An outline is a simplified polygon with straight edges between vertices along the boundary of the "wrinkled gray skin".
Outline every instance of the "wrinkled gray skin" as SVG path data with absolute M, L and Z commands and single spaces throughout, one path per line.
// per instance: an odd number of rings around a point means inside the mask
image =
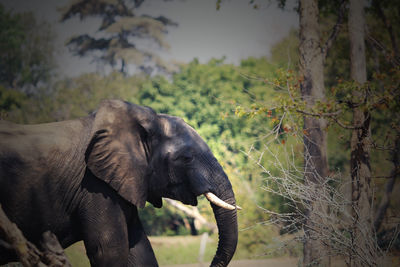
M 82 119 L 38 125 L 19 125 L 0 121 L 0 203 L 11 221 L 15 222 L 29 240 L 38 245 L 43 232 L 49 230 L 56 234 L 64 249 L 79 240 L 83 240 L 92 266 L 158 266 L 153 251 L 141 224 L 137 211 L 137 207 L 143 208 L 147 200 L 158 208 L 162 206 L 162 197 L 172 198 L 191 205 L 197 205 L 197 196 L 206 192 L 212 192 L 227 203 L 235 205 L 234 193 L 226 175 L 206 144 L 192 128 L 179 118 L 155 113 L 152 109 L 116 100 L 103 101 L 96 113 Z M 227 266 L 234 253 L 237 242 L 237 222 L 236 211 L 225 210 L 212 204 L 219 231 L 219 246 L 211 266 Z M 1 233 L 0 235 L 0 265 L 16 259 L 14 253 L 1 246 Z

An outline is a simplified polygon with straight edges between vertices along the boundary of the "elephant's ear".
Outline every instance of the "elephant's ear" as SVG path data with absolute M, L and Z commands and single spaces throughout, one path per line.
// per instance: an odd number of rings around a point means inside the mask
M 85 157 L 87 166 L 94 175 L 107 183 L 125 199 L 130 202 L 139 207 L 144 207 L 147 198 L 148 190 L 148 182 L 146 178 L 149 153 L 147 143 L 148 139 L 156 132 L 157 125 L 156 121 L 157 115 L 152 109 L 117 100 L 107 100 L 102 102 L 95 116 L 92 129 L 92 139 L 86 151 Z

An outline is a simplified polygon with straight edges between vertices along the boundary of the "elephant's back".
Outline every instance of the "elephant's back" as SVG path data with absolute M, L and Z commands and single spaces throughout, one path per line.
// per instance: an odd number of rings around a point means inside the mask
M 84 171 L 84 149 L 80 144 L 88 141 L 80 140 L 79 135 L 73 136 L 74 129 L 81 134 L 82 130 L 78 121 L 33 125 L 21 125 L 8 122 L 0 121 L 0 203 L 6 213 L 13 222 L 17 224 L 27 237 L 34 242 L 40 240 L 42 231 L 51 230 L 62 240 L 67 236 L 72 236 L 68 232 L 71 227 L 70 222 L 74 207 L 70 203 L 72 189 L 82 178 Z M 73 179 L 77 179 L 74 184 Z

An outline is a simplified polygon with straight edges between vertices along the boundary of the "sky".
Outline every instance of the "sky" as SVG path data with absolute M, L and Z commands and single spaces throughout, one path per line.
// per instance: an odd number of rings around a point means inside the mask
M 171 1 L 151 0 L 146 0 L 137 12 L 141 14 L 146 14 L 156 16 L 162 15 L 178 23 L 178 27 L 169 27 L 166 39 L 170 46 L 170 50 L 161 52 L 161 56 L 166 60 L 188 63 L 196 57 L 201 63 L 205 63 L 212 58 L 221 58 L 225 55 L 227 63 L 239 64 L 240 60 L 251 56 L 256 57 L 268 56 L 271 46 L 283 38 L 291 28 L 298 27 L 298 17 L 291 7 L 284 11 L 278 9 L 274 0 L 259 0 L 259 9 L 255 9 L 249 4 L 250 0 L 228 0 L 222 1 L 220 10 L 216 10 L 216 0 L 175 0 Z M 100 23 L 100 19 L 90 19 L 81 21 L 77 18 L 70 19 L 63 23 L 59 22 L 60 13 L 56 10 L 66 4 L 71 0 L 0 0 L 5 7 L 17 12 L 28 11 L 33 11 L 38 19 L 48 21 L 53 27 L 56 33 L 56 59 L 60 76 L 72 77 L 87 72 L 103 70 L 99 65 L 91 62 L 92 58 L 82 58 L 72 55 L 64 45 L 71 36 L 84 33 L 95 33 Z

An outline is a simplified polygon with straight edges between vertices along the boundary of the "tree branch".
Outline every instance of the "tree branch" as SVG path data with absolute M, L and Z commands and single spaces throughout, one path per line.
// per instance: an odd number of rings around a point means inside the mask
M 304 111 L 305 110 L 296 109 L 297 112 L 302 114 L 314 117 L 323 117 L 328 118 L 337 117 L 342 111 L 341 109 L 335 112 L 329 113 L 315 113 Z
M 190 208 L 182 204 L 177 201 L 171 199 L 165 198 L 164 199 L 167 203 L 183 212 L 190 217 L 191 217 L 197 220 L 203 225 L 204 225 L 211 230 L 214 231 L 216 230 L 216 225 L 209 222 L 200 214 L 197 208 L 193 209 Z
M 26 267 L 34 266 L 38 266 L 42 267 L 47 266 L 56 267 L 67 266 L 71 266 L 64 252 L 55 235 L 49 232 L 44 232 L 41 244 L 43 251 L 41 251 L 32 243 L 26 240 L 19 228 L 9 220 L 0 204 L 0 237 L 5 239 L 4 240 L 0 239 L 0 244 L 10 250 L 14 250 L 21 264 Z
M 382 10 L 381 1 L 379 0 L 377 1 L 375 0 L 373 2 L 374 7 L 375 6 L 378 16 L 380 17 L 386 28 L 390 37 L 392 47 L 395 58 L 398 59 L 399 57 L 399 49 L 397 43 L 396 37 L 394 33 L 393 34 L 393 29 L 392 25 L 389 20 L 386 16 L 383 9 Z
M 394 66 L 400 66 L 400 60 L 393 56 L 386 47 L 372 36 L 373 35 L 367 34 L 366 36 L 367 43 L 368 41 L 370 45 L 375 47 L 379 51 L 383 54 L 386 59 Z
M 324 60 L 325 60 L 330 49 L 332 45 L 334 40 L 336 40 L 337 37 L 341 29 L 341 28 L 343 21 L 346 8 L 347 1 L 343 0 L 342 1 L 340 5 L 339 10 L 339 11 L 336 23 L 333 28 L 331 33 L 329 37 L 326 41 L 322 49 L 322 52 Z
M 352 130 L 361 128 L 361 126 L 352 126 L 344 124 L 343 122 L 338 119 L 338 115 L 341 114 L 342 110 L 341 109 L 335 112 L 329 113 L 313 113 L 298 109 L 296 109 L 297 112 L 307 116 L 315 117 L 322 118 L 320 117 L 331 119 L 341 127 L 345 129 L 350 129 Z

